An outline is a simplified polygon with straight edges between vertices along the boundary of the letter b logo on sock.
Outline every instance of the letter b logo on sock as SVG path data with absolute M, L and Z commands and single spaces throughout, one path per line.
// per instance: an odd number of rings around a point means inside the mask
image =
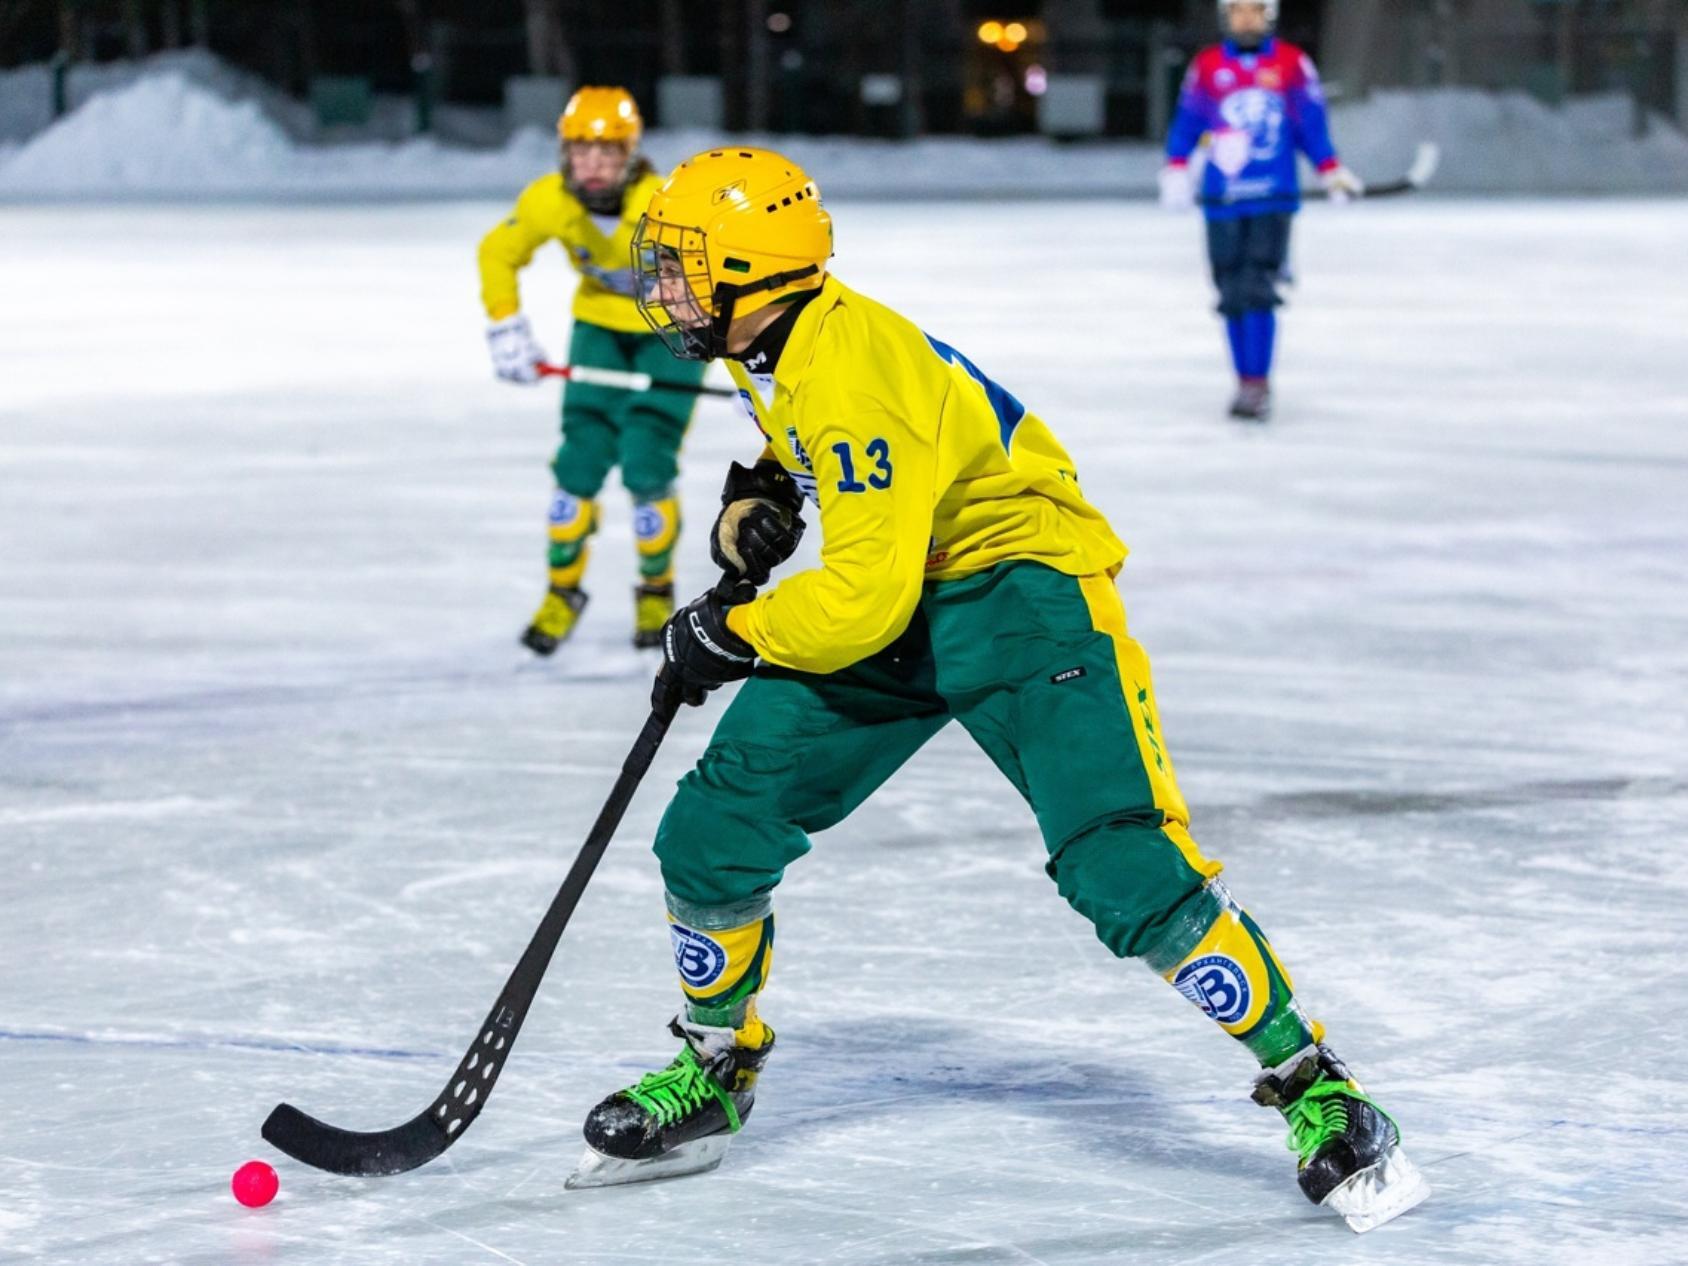
M 728 955 L 721 945 L 706 935 L 672 922 L 670 928 L 674 951 L 676 967 L 685 985 L 694 990 L 702 990 L 718 980 L 727 966 Z
M 1247 976 L 1241 965 L 1227 955 L 1211 954 L 1195 960 L 1178 972 L 1172 983 L 1177 990 L 1206 1013 L 1209 1017 L 1222 1024 L 1236 1023 L 1248 1013 L 1251 994 Z

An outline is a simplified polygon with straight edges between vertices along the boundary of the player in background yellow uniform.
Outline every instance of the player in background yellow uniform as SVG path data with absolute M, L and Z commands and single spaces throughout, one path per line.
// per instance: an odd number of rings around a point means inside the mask
M 487 335 L 496 373 L 510 382 L 536 383 L 544 356 L 520 307 L 518 275 L 541 245 L 557 239 L 581 278 L 574 299 L 569 362 L 574 365 L 650 374 L 655 381 L 694 386 L 702 380 L 704 366 L 676 362 L 647 328 L 633 303 L 628 243 L 659 178 L 637 152 L 643 123 L 632 97 L 621 88 L 586 87 L 573 95 L 560 119 L 561 171 L 540 178 L 524 189 L 510 215 L 483 237 L 479 251 L 482 300 L 491 323 Z M 562 442 L 552 463 L 556 487 L 549 514 L 549 591 L 521 640 L 536 653 L 549 656 L 573 629 L 588 599 L 583 586 L 590 537 L 598 525 L 597 494 L 616 465 L 635 505 L 633 523 L 641 579 L 635 591 L 635 645 L 655 646 L 661 626 L 673 611 L 673 559 L 680 529 L 680 506 L 674 492 L 679 450 L 696 397 L 672 391 L 631 392 L 571 381 L 562 392 Z
M 573 1186 L 691 1173 L 718 1163 L 749 1110 L 775 1035 L 756 1010 L 775 942 L 771 892 L 814 833 L 839 823 L 950 719 L 958 719 L 1033 808 L 1057 889 L 1116 955 L 1141 958 L 1261 1062 L 1253 1096 L 1288 1119 L 1303 1192 L 1366 1230 L 1418 1202 L 1428 1191 L 1399 1148 L 1398 1127 L 1359 1087 L 1296 1002 L 1287 970 L 1196 843 L 1161 732 L 1146 654 L 1129 635 L 1114 579 L 1127 550 L 1081 491 L 1077 467 L 1048 426 L 956 349 L 826 274 L 832 227 L 812 182 L 790 161 L 767 151 L 731 148 L 698 155 L 677 169 L 653 198 L 634 242 L 642 311 L 678 356 L 725 359 L 765 446 L 754 468 L 733 467 L 711 543 L 717 563 L 756 583 L 791 555 L 804 499 L 819 508 L 821 563 L 766 588 L 721 586 L 683 608 L 666 627 L 656 701 L 701 702 L 711 688 L 746 677 L 696 768 L 682 780 L 656 837 L 685 1009 L 670 1027 L 685 1045 L 670 1066 L 603 1100 L 586 1120 L 587 1151 Z

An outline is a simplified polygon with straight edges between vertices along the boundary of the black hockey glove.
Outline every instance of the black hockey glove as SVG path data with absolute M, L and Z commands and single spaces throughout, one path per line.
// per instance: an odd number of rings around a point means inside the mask
M 659 711 L 674 694 L 686 705 L 699 706 L 711 690 L 729 682 L 749 677 L 756 663 L 756 650 L 729 629 L 725 620 L 728 608 L 754 599 L 755 587 L 741 582 L 723 594 L 719 585 L 676 612 L 662 629 L 662 647 L 665 661 L 653 688 L 652 703 Z
M 722 495 L 722 509 L 710 534 L 711 559 L 725 572 L 759 585 L 766 583 L 773 568 L 787 560 L 796 550 L 806 527 L 800 515 L 804 494 L 776 461 L 763 460 L 748 468 L 733 462 Z

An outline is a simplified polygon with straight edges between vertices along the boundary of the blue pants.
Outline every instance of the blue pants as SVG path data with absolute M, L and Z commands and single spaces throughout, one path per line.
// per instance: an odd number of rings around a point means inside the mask
M 1234 365 L 1240 378 L 1266 378 L 1270 374 L 1275 344 L 1275 309 L 1282 301 L 1277 288 L 1288 254 L 1293 213 L 1269 212 L 1233 218 L 1207 220 L 1207 243 L 1213 278 L 1219 293 L 1218 311 L 1225 317 Z
M 1207 243 L 1213 278 L 1219 293 L 1219 311 L 1227 317 L 1241 316 L 1244 312 L 1274 308 L 1282 304 L 1276 287 L 1288 255 L 1293 217 L 1292 213 L 1269 213 L 1226 219 L 1207 220 Z

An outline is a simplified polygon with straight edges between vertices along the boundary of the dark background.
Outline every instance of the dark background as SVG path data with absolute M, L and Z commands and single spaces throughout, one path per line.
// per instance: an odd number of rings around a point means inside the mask
M 72 63 L 130 58 L 196 44 L 302 98 L 322 76 L 360 76 L 379 94 L 416 93 L 421 75 L 432 98 L 449 104 L 497 106 L 512 75 L 557 75 L 570 83 L 624 84 L 655 115 L 656 81 L 664 75 L 711 75 L 721 79 L 727 128 L 748 130 L 885 135 L 1024 132 L 1036 128 L 1036 101 L 1025 85 L 1028 69 L 1105 76 L 1108 135 L 1142 136 L 1151 128 L 1150 96 L 1169 93 L 1190 53 L 1218 34 L 1211 0 L 290 0 L 0 0 L 0 67 L 62 56 Z M 1680 118 L 1683 49 L 1688 47 L 1687 0 L 1284 0 L 1280 33 L 1314 53 L 1338 97 L 1381 86 L 1447 83 L 1524 88 L 1551 102 L 1578 91 L 1626 90 L 1649 109 Z M 1008 52 L 980 41 L 979 25 L 989 19 L 1024 22 L 1030 38 Z M 896 105 L 864 100 L 863 76 L 896 74 L 908 89 Z

